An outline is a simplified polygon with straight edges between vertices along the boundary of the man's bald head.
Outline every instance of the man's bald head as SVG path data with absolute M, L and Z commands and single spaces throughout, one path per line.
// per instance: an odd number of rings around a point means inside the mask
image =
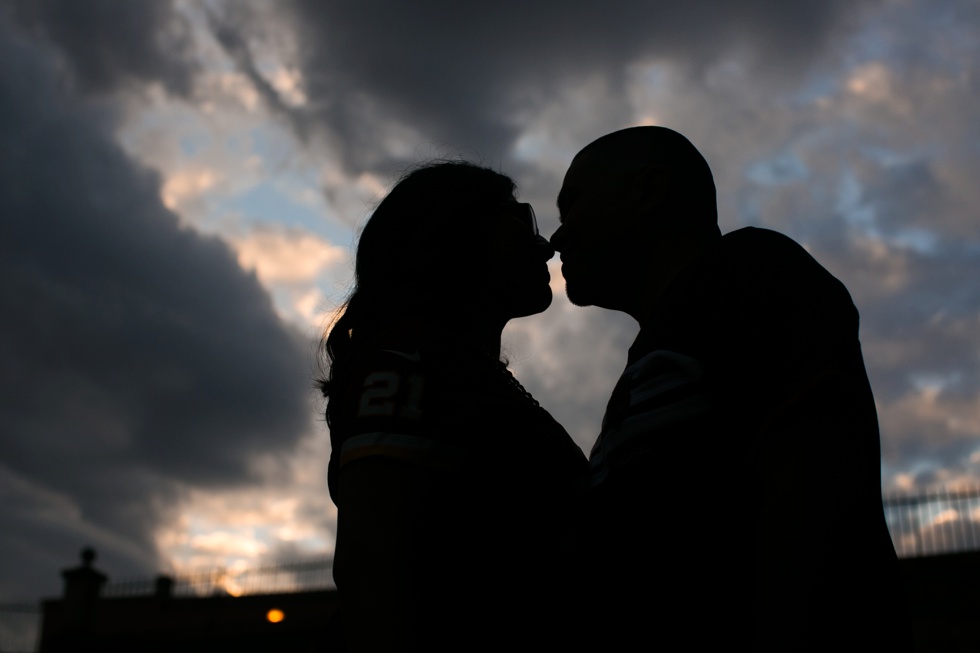
M 562 225 L 552 238 L 552 243 L 561 254 L 567 291 L 572 303 L 624 310 L 640 320 L 673 277 L 721 237 L 717 224 L 715 189 L 711 171 L 700 152 L 682 135 L 664 127 L 635 127 L 611 133 L 589 144 L 572 161 L 558 199 Z
M 573 160 L 573 164 L 583 164 L 594 174 L 611 179 L 625 179 L 659 193 L 663 209 L 656 214 L 661 219 L 683 221 L 671 226 L 715 233 L 717 229 L 717 215 L 716 194 L 712 173 L 705 159 L 698 150 L 686 137 L 668 128 L 656 126 L 638 126 L 617 131 L 599 138 L 582 149 Z

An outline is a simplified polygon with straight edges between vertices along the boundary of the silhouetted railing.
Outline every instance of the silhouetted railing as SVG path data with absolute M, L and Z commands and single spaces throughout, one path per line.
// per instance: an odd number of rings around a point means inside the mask
M 980 486 L 967 489 L 952 491 L 945 489 L 921 492 L 916 494 L 890 493 L 883 496 L 885 515 L 897 553 L 901 557 L 929 556 L 964 551 L 980 550 Z M 247 595 L 251 594 L 288 593 L 333 588 L 331 558 L 238 570 L 222 569 L 180 576 L 164 582 L 169 584 L 163 591 L 160 578 L 115 582 L 106 585 L 101 594 L 104 598 L 142 596 L 164 593 L 175 596 Z
M 160 578 L 108 583 L 103 589 L 101 595 L 106 598 L 141 596 L 163 593 L 175 596 L 213 596 L 217 595 L 236 596 L 255 594 L 289 593 L 332 588 L 332 558 L 290 563 L 240 570 L 219 569 L 176 577 L 169 581 L 171 585 L 165 589 L 160 584 L 169 582 Z
M 980 550 L 980 486 L 956 491 L 944 489 L 927 491 L 916 494 L 891 493 L 883 496 L 885 515 L 897 553 L 901 557 L 910 557 L 936 555 L 966 551 Z

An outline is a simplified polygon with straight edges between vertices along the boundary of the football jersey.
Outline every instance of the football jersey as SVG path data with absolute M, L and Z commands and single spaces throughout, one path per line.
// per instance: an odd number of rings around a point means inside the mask
M 586 458 L 564 429 L 524 390 L 502 363 L 473 348 L 460 347 L 454 338 L 420 333 L 421 326 L 399 334 L 391 330 L 374 345 L 359 355 L 344 379 L 344 389 L 334 401 L 342 402 L 331 429 L 332 452 L 329 470 L 329 489 L 335 499 L 342 470 L 353 461 L 377 456 L 395 459 L 463 477 L 485 474 L 494 477 L 493 495 L 518 495 L 525 502 L 548 501 L 567 496 L 569 487 L 581 485 Z
M 559 606 L 572 562 L 569 537 L 588 471 L 587 459 L 563 428 L 521 388 L 502 364 L 452 336 L 423 325 L 406 326 L 381 335 L 349 365 L 339 393 L 330 398 L 340 402 L 340 410 L 333 413 L 329 478 L 330 492 L 339 509 L 338 547 L 343 539 L 345 502 L 364 500 L 344 494 L 345 478 L 368 468 L 395 463 L 423 471 L 436 488 L 414 527 L 419 542 L 405 580 L 418 585 L 412 609 L 421 631 L 453 629 L 462 637 L 495 622 L 495 631 L 482 637 L 505 638 L 510 628 L 544 628 L 563 619 Z
M 710 254 L 675 279 L 640 332 L 629 353 L 627 365 L 608 403 L 601 433 L 591 453 L 591 507 L 596 591 L 610 597 L 602 613 L 613 639 L 620 633 L 623 641 L 649 634 L 657 624 L 683 634 L 689 647 L 749 641 L 752 625 L 762 479 L 773 470 L 764 467 L 759 454 L 773 446 L 773 438 L 794 438 L 799 424 L 842 423 L 848 427 L 823 433 L 821 439 L 790 446 L 800 457 L 777 463 L 789 472 L 805 473 L 810 490 L 790 509 L 806 511 L 832 483 L 850 499 L 833 524 L 815 525 L 847 545 L 824 551 L 824 559 L 798 562 L 799 567 L 820 565 L 827 584 L 812 587 L 814 622 L 837 618 L 865 601 L 889 600 L 897 570 L 881 507 L 879 439 L 875 409 L 860 350 L 857 312 L 844 286 L 792 240 L 769 230 L 747 228 L 726 235 Z M 672 597 L 653 613 L 651 592 Z M 697 627 L 705 621 L 714 625 L 710 630 Z

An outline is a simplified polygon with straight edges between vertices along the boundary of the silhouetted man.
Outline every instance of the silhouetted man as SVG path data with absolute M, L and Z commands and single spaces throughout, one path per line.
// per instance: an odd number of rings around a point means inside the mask
M 900 634 L 904 599 L 880 498 L 880 452 L 876 412 L 858 341 L 858 314 L 844 286 L 792 240 L 773 231 L 748 227 L 722 236 L 718 228 L 714 185 L 709 167 L 695 147 L 680 134 L 660 127 L 637 127 L 604 136 L 578 153 L 566 175 L 558 200 L 562 225 L 553 236 L 571 302 L 627 312 L 642 328 L 629 352 L 627 366 L 609 401 L 600 434 L 592 452 L 592 540 L 588 543 L 593 645 L 604 651 L 664 644 L 712 651 L 748 643 L 754 650 L 894 650 L 908 645 Z

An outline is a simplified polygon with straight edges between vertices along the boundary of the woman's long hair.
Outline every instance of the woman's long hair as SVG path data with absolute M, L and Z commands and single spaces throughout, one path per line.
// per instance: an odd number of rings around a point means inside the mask
M 344 389 L 345 369 L 362 343 L 372 334 L 392 321 L 436 313 L 465 295 L 466 259 L 481 221 L 489 219 L 503 203 L 513 199 L 516 187 L 512 179 L 493 170 L 463 161 L 442 161 L 417 167 L 401 178 L 376 208 L 359 237 L 356 256 L 354 285 L 322 342 L 321 354 L 327 372 L 317 383 L 327 401 L 326 418 L 329 427 L 332 422 L 334 401 Z

